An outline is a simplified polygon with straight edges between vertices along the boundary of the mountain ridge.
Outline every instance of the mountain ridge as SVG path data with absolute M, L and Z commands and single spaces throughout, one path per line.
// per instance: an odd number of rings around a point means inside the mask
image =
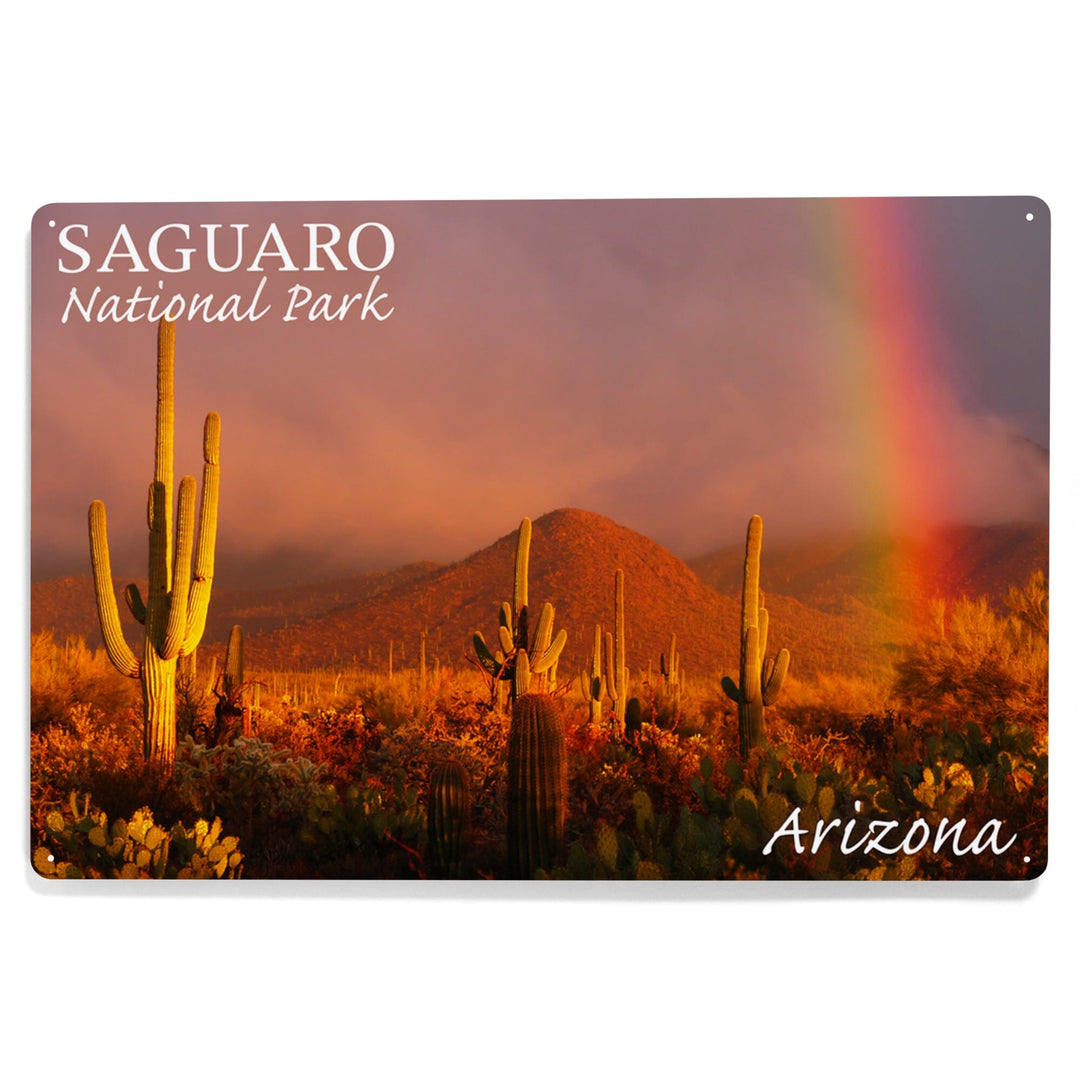
M 420 631 L 426 632 L 426 657 L 457 667 L 469 661 L 472 631 L 480 630 L 491 643 L 496 638 L 499 604 L 511 597 L 517 528 L 452 564 L 414 563 L 396 570 L 274 590 L 214 590 L 206 646 L 213 649 L 236 621 L 246 629 L 248 666 L 286 670 L 357 665 L 385 672 L 393 642 L 395 668 L 416 665 Z M 559 670 L 560 682 L 576 677 L 591 649 L 595 624 L 612 631 L 615 568 L 624 569 L 629 663 L 633 671 L 657 669 L 674 631 L 685 671 L 690 675 L 734 670 L 737 665 L 742 543 L 685 562 L 646 536 L 592 512 L 564 507 L 533 520 L 529 589 L 532 609 L 549 600 L 556 606 L 555 629 L 566 628 L 570 637 Z M 791 648 L 794 674 L 816 670 L 862 670 L 882 664 L 914 631 L 889 588 L 914 589 L 895 568 L 899 541 L 834 539 L 771 546 L 766 536 L 761 578 L 771 616 L 770 650 Z M 984 583 L 995 597 L 1045 564 L 1048 535 L 1043 525 L 959 527 L 931 541 L 939 547 L 930 578 L 918 585 Z M 32 625 L 41 630 L 60 607 L 68 618 L 52 623 L 58 636 L 78 632 L 93 645 L 97 628 L 89 577 L 32 586 Z M 912 593 L 899 598 L 916 607 L 926 598 Z

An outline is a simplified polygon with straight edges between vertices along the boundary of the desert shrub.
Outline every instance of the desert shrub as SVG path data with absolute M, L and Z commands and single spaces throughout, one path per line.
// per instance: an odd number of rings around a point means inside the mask
M 96 805 L 110 816 L 128 816 L 143 806 L 168 816 L 178 816 L 181 810 L 170 777 L 157 764 L 143 760 L 141 725 L 132 714 L 125 714 L 124 722 L 104 723 L 96 706 L 84 703 L 69 706 L 65 719 L 32 731 L 30 737 L 31 824 L 40 833 L 46 813 L 62 804 L 71 790 L 92 792 Z
M 478 859 L 487 861 L 489 871 L 502 856 L 502 840 L 506 824 L 505 790 L 505 757 L 509 723 L 509 716 L 490 708 L 481 686 L 443 692 L 436 698 L 427 719 L 402 723 L 392 730 L 382 730 L 379 739 L 371 744 L 366 760 L 370 774 L 386 778 L 403 776 L 408 787 L 425 791 L 433 766 L 451 757 L 461 764 L 470 780 L 473 812 L 472 839 L 474 846 L 490 853 Z
M 958 601 L 936 634 L 922 637 L 909 648 L 897 667 L 896 693 L 903 703 L 935 718 L 961 724 L 969 721 L 988 722 L 1002 717 L 1044 729 L 1047 721 L 1048 651 L 1045 586 L 1040 575 L 1034 575 L 1024 591 L 1013 590 L 1006 602 L 1012 609 L 1004 616 L 997 614 L 986 599 Z
M 205 730 L 214 705 L 213 678 L 183 665 L 178 665 L 175 685 L 177 728 L 178 739 L 182 740 L 188 736 L 198 739 L 201 732 Z
M 315 796 L 307 809 L 300 837 L 307 848 L 309 857 L 320 871 L 334 877 L 395 877 L 421 874 L 426 819 L 417 788 L 407 784 L 404 772 L 399 770 L 390 789 L 366 774 L 340 797 L 332 787 Z
M 1041 570 L 1032 574 L 1024 588 L 1011 588 L 1004 600 L 1005 607 L 1036 637 L 1046 639 L 1049 633 L 1049 595 L 1045 577 Z
M 894 704 L 891 683 L 868 674 L 821 671 L 808 681 L 789 674 L 785 682 L 783 696 L 775 708 L 766 712 L 766 725 L 780 717 L 806 732 L 820 734 L 831 731 L 845 732 L 857 721 L 870 713 L 882 713 Z
M 413 680 L 402 678 L 394 679 L 370 678 L 358 690 L 358 698 L 365 715 L 376 720 L 391 731 L 402 723 L 423 719 L 428 711 L 427 695 L 419 695 Z
M 240 877 L 242 858 L 237 837 L 221 835 L 221 820 L 215 819 L 211 825 L 200 819 L 189 829 L 178 823 L 170 827 L 156 825 L 150 808 L 140 808 L 127 820 L 117 817 L 110 820 L 107 814 L 92 806 L 89 794 L 81 800 L 72 792 L 65 807 L 52 809 L 46 816 L 43 841 L 35 848 L 32 859 L 35 870 L 43 877 L 64 879 L 79 878 L 231 878 Z
M 1002 822 L 1004 839 L 1015 834 L 1016 840 L 1003 855 L 990 852 L 968 854 L 958 858 L 926 850 L 920 854 L 920 867 L 929 877 L 1019 878 L 1035 876 L 1045 868 L 1048 789 L 1048 760 L 1046 742 L 1029 727 L 1001 718 L 989 724 L 987 730 L 974 722 L 958 727 L 946 725 L 944 730 L 927 738 L 922 758 L 896 767 L 890 790 L 900 815 L 921 815 L 935 829 L 944 817 L 954 822 L 962 815 L 972 815 L 976 828 L 992 818 Z
M 328 781 L 344 787 L 358 779 L 364 770 L 368 750 L 377 745 L 381 735 L 381 725 L 369 721 L 360 707 L 356 707 L 347 711 L 340 712 L 333 708 L 321 709 L 312 714 L 304 714 L 274 728 L 270 738 L 278 747 L 287 748 L 289 757 L 307 759 L 325 767 Z
M 229 745 L 207 748 L 188 738 L 178 749 L 174 775 L 178 793 L 184 805 L 197 814 L 220 816 L 228 830 L 238 832 L 250 859 L 262 865 L 284 864 L 298 852 L 297 836 L 313 800 L 327 790 L 323 780 L 325 769 L 306 759 L 289 757 L 288 752 L 255 738 L 239 738 Z
M 625 815 L 599 817 L 573 839 L 566 864 L 553 870 L 551 877 L 587 879 L 634 878 L 904 879 L 1023 878 L 1037 875 L 1045 865 L 1047 776 L 1046 748 L 1028 727 L 998 720 L 986 733 L 976 723 L 927 737 L 917 758 L 894 760 L 884 776 L 848 764 L 841 755 L 805 766 L 783 746 L 756 749 L 746 762 L 730 756 L 720 769 L 704 754 L 688 786 L 693 799 L 657 806 L 649 789 L 633 788 Z M 883 851 L 866 842 L 890 820 L 894 826 Z M 995 852 L 987 841 L 999 821 L 997 838 L 1006 850 Z M 901 844 L 916 821 L 921 822 L 907 851 Z M 825 831 L 815 850 L 813 843 L 819 823 Z M 802 830 L 798 848 L 791 833 L 794 826 Z M 919 844 L 923 829 L 932 841 Z M 935 850 L 940 828 L 946 838 Z
M 102 723 L 107 719 L 123 724 L 138 704 L 139 690 L 137 681 L 126 678 L 113 668 L 103 650 L 91 651 L 80 638 L 70 638 L 62 645 L 56 644 L 51 631 L 44 631 L 31 636 L 30 718 L 32 732 L 56 724 L 63 726 L 70 720 L 69 710 L 72 705 L 94 706 Z

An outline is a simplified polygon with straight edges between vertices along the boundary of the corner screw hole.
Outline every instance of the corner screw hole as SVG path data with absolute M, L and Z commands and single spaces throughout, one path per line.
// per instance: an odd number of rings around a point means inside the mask
M 1030 222 L 1034 220 L 1034 215 L 1031 211 L 1026 214 L 1026 220 Z

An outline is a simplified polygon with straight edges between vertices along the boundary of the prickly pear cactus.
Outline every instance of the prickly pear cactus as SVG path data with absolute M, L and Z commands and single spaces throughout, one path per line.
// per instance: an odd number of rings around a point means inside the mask
M 615 872 L 618 854 L 618 838 L 616 830 L 609 825 L 603 823 L 597 832 L 596 850 L 597 860 L 603 868 L 610 872 Z
M 46 843 L 36 848 L 32 859 L 35 870 L 42 876 L 55 879 L 102 878 L 235 878 L 240 876 L 242 859 L 237 837 L 221 836 L 221 820 L 216 818 L 212 824 L 200 819 L 190 831 L 179 823 L 169 829 L 156 824 L 148 807 L 137 810 L 130 819 L 116 818 L 110 823 L 105 813 L 92 807 L 88 796 L 81 802 L 73 792 L 66 813 L 60 809 L 50 811 L 45 821 Z
M 554 699 L 549 696 L 529 693 L 519 697 L 513 709 L 509 737 L 509 769 L 507 795 L 509 873 L 516 878 L 533 879 L 539 869 L 549 872 L 564 859 L 568 792 L 567 757 L 563 724 Z
M 461 855 L 463 839 L 468 828 L 470 808 L 470 787 L 468 777 L 462 765 L 452 760 L 435 766 L 430 777 L 427 810 L 429 853 L 432 869 L 435 876 L 447 878 L 459 876 L 461 868 Z

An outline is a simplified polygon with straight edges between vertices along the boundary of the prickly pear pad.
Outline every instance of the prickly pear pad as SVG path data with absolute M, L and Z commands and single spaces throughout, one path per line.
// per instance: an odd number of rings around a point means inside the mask
M 32 220 L 31 853 L 42 877 L 532 879 L 1028 880 L 1046 868 L 1048 795 L 1049 211 L 1037 198 L 45 205 Z M 519 747 L 511 719 L 535 701 L 544 704 L 544 745 Z M 525 832 L 541 854 L 522 858 Z

